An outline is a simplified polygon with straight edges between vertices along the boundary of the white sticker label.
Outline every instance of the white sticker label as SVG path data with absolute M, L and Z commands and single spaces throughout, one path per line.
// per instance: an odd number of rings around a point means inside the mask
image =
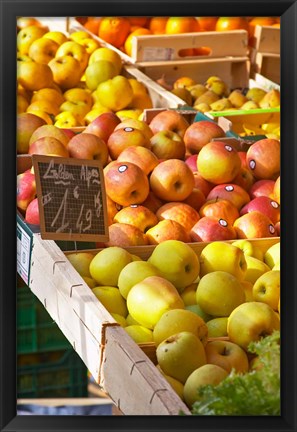
M 30 259 L 31 243 L 31 239 L 21 226 L 17 225 L 17 271 L 28 286 L 29 284 L 29 269 Z
M 170 48 L 150 47 L 145 47 L 143 51 L 143 56 L 142 61 L 158 61 L 171 60 L 173 59 L 174 49 Z

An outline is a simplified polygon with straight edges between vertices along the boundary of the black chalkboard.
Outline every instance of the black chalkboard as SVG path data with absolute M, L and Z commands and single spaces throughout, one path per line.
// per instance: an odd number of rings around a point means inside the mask
M 92 241 L 99 242 L 108 240 L 108 231 L 106 201 L 103 170 L 99 160 L 87 160 L 37 155 L 33 155 L 32 158 L 36 181 L 37 194 L 39 206 L 41 235 L 42 239 L 65 240 Z

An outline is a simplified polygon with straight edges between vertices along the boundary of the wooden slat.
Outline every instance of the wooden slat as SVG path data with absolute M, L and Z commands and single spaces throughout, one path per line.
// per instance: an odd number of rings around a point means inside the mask
M 254 35 L 252 39 L 252 46 L 259 52 L 264 52 L 269 53 L 280 54 L 280 28 L 269 26 L 264 26 L 256 25 Z

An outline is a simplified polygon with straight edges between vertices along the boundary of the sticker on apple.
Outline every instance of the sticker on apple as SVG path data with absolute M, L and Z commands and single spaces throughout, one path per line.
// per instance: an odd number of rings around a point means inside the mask
M 271 224 L 269 224 L 269 230 L 271 234 L 274 234 L 275 232 L 275 227 Z
M 134 128 L 130 127 L 125 127 L 124 130 L 126 132 L 130 132 L 134 131 Z
M 128 168 L 128 166 L 126 165 L 121 165 L 118 169 L 119 172 L 121 173 L 125 172 Z
M 219 222 L 220 225 L 224 227 L 227 227 L 228 225 L 227 221 L 223 219 L 220 219 Z
M 231 185 L 229 185 L 225 187 L 225 190 L 229 192 L 232 192 L 234 189 L 235 188 Z
M 233 150 L 233 148 L 231 146 L 227 145 L 225 145 L 225 149 L 229 152 L 232 152 Z
M 255 169 L 256 165 L 256 161 L 255 160 L 251 160 L 249 163 L 250 168 L 253 170 Z
M 272 207 L 276 208 L 276 210 L 279 206 L 279 204 L 277 202 L 273 201 L 270 202 L 270 203 Z

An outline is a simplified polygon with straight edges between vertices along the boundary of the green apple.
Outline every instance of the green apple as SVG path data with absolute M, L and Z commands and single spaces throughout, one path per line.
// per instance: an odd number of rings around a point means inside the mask
M 195 304 L 187 305 L 186 304 L 185 309 L 190 311 L 196 314 L 201 317 L 204 321 L 205 323 L 209 321 L 209 320 L 213 318 L 210 314 L 207 314 L 197 303 Z M 195 292 L 195 298 L 196 296 L 196 290 Z
M 155 342 L 157 346 L 163 341 L 174 334 L 179 333 L 183 331 L 187 331 L 191 332 L 197 336 L 204 345 L 206 344 L 208 332 L 207 327 L 203 319 L 193 312 L 183 309 L 174 309 L 176 310 L 171 310 L 163 314 L 155 326 L 153 332 L 153 337 Z
M 132 317 L 130 313 L 129 312 L 126 318 L 126 321 L 127 325 L 139 325 L 139 322 L 138 322 Z
M 118 282 L 118 286 L 121 293 L 124 298 L 127 299 L 128 294 L 130 290 L 133 286 L 147 277 L 152 276 L 161 276 L 159 270 L 147 261 L 132 261 L 125 266 L 122 270 L 119 275 Z
M 98 299 L 107 310 L 110 313 L 115 313 L 124 317 L 127 317 L 128 312 L 125 299 L 121 295 L 118 288 L 111 286 L 98 286 L 94 288 L 93 287 L 92 291 Z
M 235 309 L 233 310 L 228 318 L 227 329 L 229 340 L 241 346 L 245 351 L 251 341 L 257 341 L 266 336 L 272 334 L 274 330 L 280 330 L 280 321 L 273 309 L 265 303 L 253 301 L 254 302 L 246 302 L 240 305 Z
M 240 346 L 232 342 L 224 340 L 215 340 L 207 343 L 205 350 L 208 364 L 215 364 L 225 369 L 229 374 L 233 368 L 236 372 L 243 373 L 248 372 L 249 368 L 249 362 L 247 354 Z
M 89 278 L 91 278 L 90 269 L 89 271 L 90 264 L 94 257 L 94 254 L 93 254 L 89 252 L 76 252 L 78 253 L 73 253 L 66 255 L 67 258 L 76 270 L 81 276 L 85 276 Z
M 129 314 L 140 324 L 150 329 L 154 328 L 156 324 L 164 313 L 172 309 L 184 309 L 184 304 L 178 292 L 173 284 L 169 281 L 162 277 L 156 276 L 150 276 L 133 286 L 129 292 L 127 298 L 127 305 Z
M 183 393 L 184 386 L 181 382 L 174 378 L 170 376 L 165 374 L 162 370 L 160 366 L 161 365 L 156 365 L 157 368 L 161 373 L 167 381 L 172 387 L 173 389 L 178 395 L 182 400 L 184 400 Z
M 259 301 L 268 304 L 273 310 L 278 311 L 278 304 L 280 296 L 280 270 L 270 270 L 258 278 L 255 283 L 253 287 L 253 297 L 255 301 Z
M 122 248 L 117 246 L 113 246 L 101 250 L 97 253 L 91 262 L 89 267 L 91 276 L 94 280 L 95 279 L 98 285 L 108 285 L 116 287 L 118 286 L 118 281 L 119 275 L 122 270 L 126 265 L 132 261 L 132 258 L 129 252 Z
M 245 255 L 252 256 L 263 261 L 264 257 L 264 254 L 262 250 L 250 241 L 246 239 L 239 239 L 231 244 L 242 249 Z
M 153 342 L 153 334 L 152 330 L 149 329 L 140 325 L 130 325 L 125 327 L 126 331 L 129 335 L 136 343 L 140 343 Z
M 205 246 L 200 255 L 200 275 L 201 277 L 211 272 L 219 270 L 224 271 L 230 273 L 236 277 L 239 281 L 243 280 L 246 272 L 247 266 L 245 256 L 243 251 L 239 248 L 229 243 L 226 243 L 222 241 L 217 241 L 209 243 Z
M 178 240 L 167 240 L 160 243 L 156 246 L 148 260 L 152 264 L 160 271 L 162 276 L 171 282 L 177 289 L 180 293 L 188 286 L 194 282 L 199 275 L 200 266 L 198 257 L 192 248 L 187 244 Z
M 243 287 L 236 277 L 230 273 L 223 271 L 214 271 L 207 274 L 201 278 L 196 291 L 196 300 L 198 305 L 207 313 L 215 317 L 224 317 L 229 316 L 234 309 L 245 301 L 245 295 Z
M 120 327 L 126 327 L 127 325 L 126 318 L 123 316 L 116 313 L 111 313 L 111 314 L 116 321 L 122 326 Z
M 184 331 L 171 336 L 159 344 L 156 350 L 156 354 L 158 363 L 164 372 L 166 374 L 176 379 L 184 384 L 189 376 L 194 370 L 203 365 L 206 364 L 206 356 L 204 347 L 202 343 L 192 332 Z
M 216 317 L 218 318 L 213 318 L 209 320 L 206 324 L 208 328 L 208 337 L 210 338 L 219 337 L 223 337 L 227 336 L 227 323 L 228 317 Z
M 263 274 L 270 270 L 270 267 L 262 261 L 252 256 L 246 256 L 247 270 L 244 279 L 246 281 L 250 281 L 253 285 L 259 277 Z
M 271 269 L 278 263 L 280 262 L 280 242 L 273 244 L 265 253 L 264 256 L 264 261 L 270 268 Z
M 211 385 L 216 386 L 228 376 L 228 372 L 221 367 L 213 364 L 205 364 L 192 372 L 189 376 L 184 385 L 184 399 L 188 407 L 191 409 L 194 402 L 199 401 L 199 388 L 206 385 Z

